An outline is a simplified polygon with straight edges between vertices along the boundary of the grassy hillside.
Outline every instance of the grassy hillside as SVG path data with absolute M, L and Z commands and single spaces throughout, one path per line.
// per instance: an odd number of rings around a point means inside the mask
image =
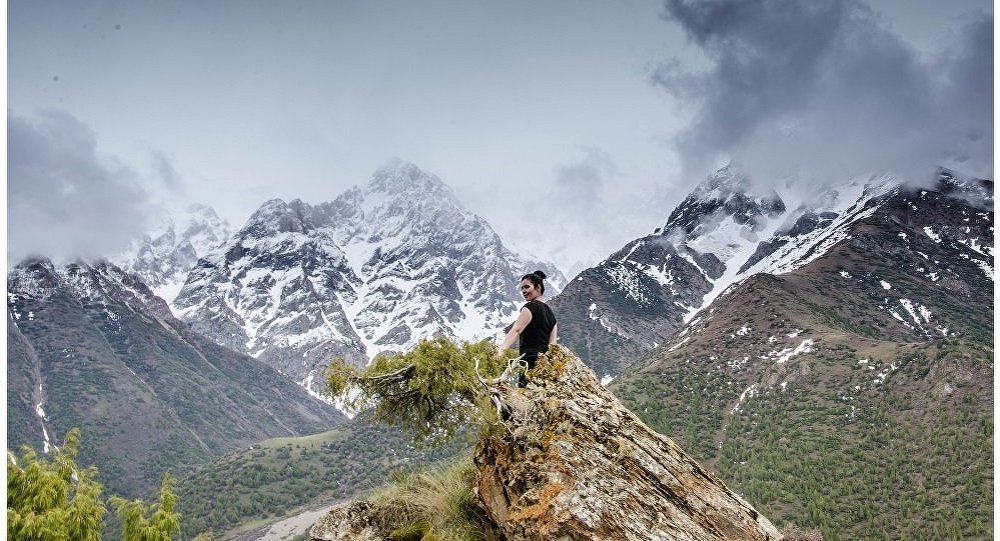
M 654 429 L 677 439 L 683 447 L 709 466 L 777 524 L 820 529 L 827 541 L 842 539 L 992 539 L 993 463 L 993 343 L 982 330 L 991 326 L 990 300 L 973 290 L 966 295 L 946 290 L 916 296 L 915 279 L 902 272 L 869 267 L 868 276 L 851 266 L 852 257 L 823 260 L 785 276 L 756 276 L 716 303 L 713 310 L 648 359 L 645 367 L 613 383 L 612 390 Z M 917 329 L 902 325 L 871 297 L 873 292 L 880 297 L 907 295 L 932 308 L 937 322 L 951 328 L 952 337 L 920 341 Z M 892 294 L 878 285 L 883 279 L 894 284 Z M 840 272 L 865 278 L 849 282 Z
M 59 271 L 40 259 L 18 267 L 8 276 L 8 339 L 8 447 L 17 449 L 24 443 L 40 449 L 45 429 L 52 441 L 60 441 L 74 426 L 82 430 L 80 462 L 97 466 L 107 490 L 129 498 L 145 496 L 158 485 L 164 470 L 179 475 L 230 451 L 270 437 L 307 434 L 328 429 L 346 420 L 334 407 L 314 399 L 294 383 L 254 358 L 227 350 L 194 333 L 170 315 L 166 305 L 137 280 L 108 265 L 73 265 Z M 47 419 L 38 418 L 34 405 L 41 402 Z
M 364 421 L 357 421 L 340 428 L 306 437 L 271 439 L 226 456 L 200 469 L 178 483 L 179 509 L 183 516 L 182 533 L 188 537 L 204 531 L 230 532 L 258 527 L 303 510 L 341 499 L 350 498 L 388 482 L 395 474 L 407 472 L 456 455 L 473 444 L 466 438 L 459 438 L 453 443 L 437 449 L 417 449 L 410 444 L 411 436 L 395 429 L 371 425 Z

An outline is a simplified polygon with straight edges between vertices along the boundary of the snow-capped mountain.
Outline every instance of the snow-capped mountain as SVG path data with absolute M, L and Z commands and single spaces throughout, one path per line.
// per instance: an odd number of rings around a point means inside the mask
M 140 241 L 135 242 L 123 253 L 113 259 L 116 264 L 125 270 L 137 275 L 159 296 L 169 302 L 176 296 L 188 274 L 195 265 L 198 259 L 229 239 L 233 230 L 228 222 L 218 216 L 213 208 L 195 203 L 180 212 L 166 218 L 149 234 Z
M 595 267 L 580 273 L 552 303 L 561 320 L 560 331 L 563 340 L 602 373 L 612 377 L 621 371 L 620 358 L 636 359 L 659 345 L 735 284 L 759 273 L 782 274 L 807 264 L 850 236 L 851 226 L 873 214 L 889 200 L 905 192 L 899 181 L 886 175 L 852 179 L 840 186 L 826 187 L 790 211 L 776 190 L 757 195 L 744 175 L 729 165 L 706 179 L 671 213 L 665 225 L 650 235 L 633 241 Z M 954 197 L 972 190 L 982 202 L 989 196 L 976 192 L 979 181 L 963 183 L 955 172 L 941 170 L 938 189 Z
M 266 361 L 311 389 L 335 355 L 361 364 L 381 352 L 406 349 L 421 338 L 439 335 L 470 339 L 492 336 L 513 319 L 517 305 L 517 278 L 538 268 L 550 274 L 549 290 L 555 295 L 566 281 L 553 265 L 530 261 L 511 252 L 485 220 L 463 209 L 451 189 L 436 177 L 407 162 L 395 160 L 376 172 L 366 186 L 352 188 L 331 202 L 313 205 L 300 201 L 268 200 L 226 244 L 205 256 L 192 271 L 172 307 L 196 329 L 227 346 Z
M 994 439 L 994 223 L 992 183 L 941 170 L 935 185 L 920 187 L 879 183 L 839 188 L 840 203 L 814 207 L 794 216 L 748 258 L 731 261 L 737 268 L 731 285 L 658 347 L 626 367 L 609 387 L 651 427 L 678 437 L 695 454 L 733 481 L 732 489 L 761 502 L 775 494 L 793 494 L 799 504 L 785 507 L 775 515 L 790 523 L 809 524 L 818 509 L 832 517 L 827 530 L 846 539 L 917 538 L 934 526 L 931 522 L 913 525 L 913 517 L 872 526 L 873 521 L 858 520 L 852 510 L 868 507 L 868 517 L 897 517 L 899 509 L 957 509 L 976 517 L 953 529 L 955 538 L 989 538 L 993 491 L 968 491 L 992 478 Z M 823 486 L 823 497 L 815 497 L 815 486 Z
M 8 332 L 7 370 L 8 405 L 8 448 L 16 449 L 26 443 L 38 448 L 60 443 L 70 429 L 77 426 L 85 435 L 80 460 L 98 465 L 116 491 L 134 498 L 158 484 L 163 469 L 183 470 L 238 448 L 272 437 L 301 435 L 318 432 L 346 419 L 330 405 L 313 398 L 270 366 L 222 347 L 195 332 L 174 317 L 164 301 L 135 276 L 107 262 L 78 262 L 58 267 L 45 259 L 29 259 L 18 264 L 7 275 Z

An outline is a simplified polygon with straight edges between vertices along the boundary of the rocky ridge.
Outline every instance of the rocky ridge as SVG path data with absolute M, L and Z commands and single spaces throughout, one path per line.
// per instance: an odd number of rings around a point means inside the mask
M 174 299 L 198 259 L 226 241 L 231 236 L 231 227 L 228 222 L 218 216 L 213 208 L 198 204 L 194 204 L 164 220 L 155 230 L 130 246 L 127 251 L 111 259 L 118 267 L 137 276 L 159 296 L 169 303 Z

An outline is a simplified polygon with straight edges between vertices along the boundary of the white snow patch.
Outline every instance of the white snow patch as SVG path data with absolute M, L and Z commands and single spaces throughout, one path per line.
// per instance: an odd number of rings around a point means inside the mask
M 627 297 L 642 305 L 649 304 L 650 300 L 645 291 L 638 277 L 639 271 L 627 262 L 623 262 L 615 266 L 606 269 L 605 274 Z
M 994 274 L 994 270 L 992 266 L 987 262 L 982 260 L 976 259 L 971 259 L 984 273 L 991 281 L 995 281 Z
M 892 288 L 891 284 L 887 282 L 884 280 L 880 280 L 880 283 L 884 290 L 891 290 Z
M 685 343 L 687 342 L 692 338 L 689 336 L 684 338 L 679 342 L 675 344 L 668 349 L 668 351 L 673 351 L 678 348 Z
M 896 310 L 895 308 L 887 308 L 890 315 L 901 322 L 901 323 L 909 328 L 913 329 L 913 326 L 908 323 Z
M 932 282 L 935 282 L 940 279 L 937 272 L 932 272 L 926 275 L 930 278 Z
M 923 229 L 924 233 L 936 243 L 940 243 L 941 239 L 939 235 L 929 226 L 925 226 Z
M 878 373 L 873 381 L 874 385 L 879 385 L 885 382 L 888 376 L 890 375 L 900 367 L 893 362 L 889 367 L 887 367 Z
M 749 333 L 751 329 L 749 325 L 748 324 L 744 324 L 741 328 L 736 331 L 736 335 L 739 336 L 745 336 Z
M 602 377 L 600 381 L 600 382 L 602 386 L 605 386 L 612 382 L 615 379 L 613 375 L 607 374 L 603 376 Z
M 993 257 L 993 250 L 991 246 L 981 244 L 978 238 L 973 238 L 969 239 L 958 239 L 958 242 L 981 255 L 989 257 Z
M 786 389 L 788 383 L 787 381 L 783 381 L 780 385 L 780 386 L 783 393 Z
M 790 338 L 794 338 L 800 335 L 803 330 L 801 329 L 796 328 L 792 333 L 788 333 L 787 336 Z
M 50 438 L 48 434 L 47 430 L 43 424 L 43 435 L 44 439 L 43 444 L 43 452 L 47 454 L 49 453 L 51 447 L 50 444 Z
M 317 370 L 311 370 L 305 379 L 299 382 L 299 385 L 303 387 L 310 395 L 328 404 L 337 406 L 336 405 L 335 401 L 331 396 L 323 394 L 313 390 L 312 387 L 314 379 Z
M 850 279 L 852 277 L 850 273 L 846 271 L 840 271 L 839 274 L 844 278 Z
M 644 241 L 640 241 L 635 244 L 629 251 L 626 255 L 619 260 L 619 262 L 623 262 L 627 261 L 630 256 L 635 252 L 635 250 L 644 245 L 645 243 Z
M 750 356 L 745 356 L 741 359 L 736 359 L 727 361 L 727 366 L 732 369 L 737 370 L 742 368 L 749 362 Z
M 736 405 L 731 410 L 730 414 L 735 414 L 739 409 L 742 404 L 746 398 L 755 396 L 756 392 L 757 383 L 754 383 L 742 392 Z
M 763 357 L 765 359 L 775 359 L 775 364 L 783 364 L 789 360 L 794 356 L 804 353 L 808 353 L 814 351 L 813 346 L 814 341 L 811 339 L 805 339 L 796 348 L 785 348 L 780 351 L 772 351 Z

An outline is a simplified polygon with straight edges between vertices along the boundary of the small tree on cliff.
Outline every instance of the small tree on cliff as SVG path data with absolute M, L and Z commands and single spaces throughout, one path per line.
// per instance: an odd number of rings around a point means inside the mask
M 407 353 L 381 354 L 364 370 L 359 370 L 339 358 L 334 360 L 328 372 L 327 382 L 334 395 L 346 397 L 346 406 L 357 409 L 370 408 L 376 421 L 413 430 L 415 443 L 438 444 L 448 440 L 463 426 L 481 424 L 489 419 L 493 412 L 488 392 L 479 376 L 496 377 L 507 367 L 507 362 L 496 359 L 496 346 L 489 340 L 457 344 L 444 337 L 421 341 Z

